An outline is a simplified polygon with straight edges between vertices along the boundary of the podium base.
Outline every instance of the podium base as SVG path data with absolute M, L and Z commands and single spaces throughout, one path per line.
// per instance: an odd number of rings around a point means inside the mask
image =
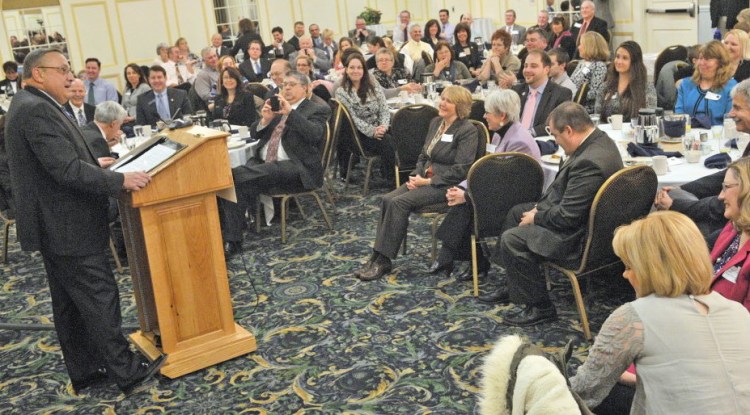
M 255 351 L 257 347 L 255 337 L 245 329 L 235 323 L 235 333 L 191 347 L 169 352 L 167 361 L 159 372 L 169 378 L 176 378 L 195 371 L 206 368 L 242 355 Z M 139 330 L 128 337 L 138 350 L 152 360 L 162 354 L 161 350 L 155 346 L 151 338 Z

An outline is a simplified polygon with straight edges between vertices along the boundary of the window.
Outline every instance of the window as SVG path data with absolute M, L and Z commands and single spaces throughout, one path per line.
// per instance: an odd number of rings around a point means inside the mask
M 238 21 L 243 18 L 248 18 L 254 23 L 257 31 L 258 21 L 258 8 L 256 0 L 214 0 L 214 10 L 219 34 L 220 32 L 225 40 L 233 40 L 237 38 L 239 34 L 239 30 L 237 26 Z
M 24 9 L 4 10 L 3 14 L 10 45 L 16 62 L 22 63 L 26 55 L 31 51 L 38 48 L 56 48 L 68 57 L 68 47 L 64 32 L 63 20 L 59 6 Z

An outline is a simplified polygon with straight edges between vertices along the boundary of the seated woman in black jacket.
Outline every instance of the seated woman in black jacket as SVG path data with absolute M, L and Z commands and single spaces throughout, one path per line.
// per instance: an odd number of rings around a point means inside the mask
M 476 77 L 478 73 L 479 69 L 482 65 L 481 57 L 476 44 L 471 39 L 471 27 L 465 23 L 458 23 L 454 30 L 454 42 L 453 47 L 456 60 L 462 62 L 469 70 L 472 76 Z
M 228 120 L 230 124 L 250 127 L 257 117 L 253 96 L 253 94 L 243 90 L 242 85 L 242 75 L 236 68 L 229 67 L 222 70 L 219 80 L 219 88 L 220 94 L 217 96 L 212 108 L 210 104 L 208 109 L 212 111 L 212 119 L 224 119 Z

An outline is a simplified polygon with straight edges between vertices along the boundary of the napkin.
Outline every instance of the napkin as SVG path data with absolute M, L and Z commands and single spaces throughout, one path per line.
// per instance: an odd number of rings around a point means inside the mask
M 559 145 L 553 140 L 542 141 L 540 140 L 536 140 L 540 150 L 541 155 L 555 154 L 559 148 Z
M 707 168 L 711 168 L 722 169 L 726 168 L 731 161 L 731 157 L 726 153 L 720 153 L 711 156 L 707 158 L 704 162 L 704 166 Z
M 627 150 L 629 155 L 633 157 L 652 157 L 658 155 L 663 155 L 669 157 L 684 157 L 680 152 L 666 152 L 661 149 L 657 147 L 649 147 L 643 146 L 630 142 L 627 146 Z

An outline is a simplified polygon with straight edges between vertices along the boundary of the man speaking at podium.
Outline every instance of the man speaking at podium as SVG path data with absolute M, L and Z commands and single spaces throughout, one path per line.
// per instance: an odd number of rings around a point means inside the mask
M 151 363 L 131 351 L 122 331 L 118 288 L 106 255 L 109 237 L 107 217 L 108 197 L 117 197 L 122 190 L 137 191 L 149 184 L 150 178 L 145 172 L 117 173 L 101 168 L 73 118 L 63 107 L 70 97 L 70 86 L 74 78 L 65 56 L 54 49 L 37 49 L 26 56 L 23 68 L 26 87 L 15 96 L 7 114 L 6 143 L 9 157 L 12 189 L 17 199 L 17 232 L 23 251 L 42 251 L 51 296 L 54 322 L 64 359 L 73 388 L 76 393 L 87 387 L 112 381 L 127 395 L 137 390 L 159 370 L 167 356 L 162 356 Z

